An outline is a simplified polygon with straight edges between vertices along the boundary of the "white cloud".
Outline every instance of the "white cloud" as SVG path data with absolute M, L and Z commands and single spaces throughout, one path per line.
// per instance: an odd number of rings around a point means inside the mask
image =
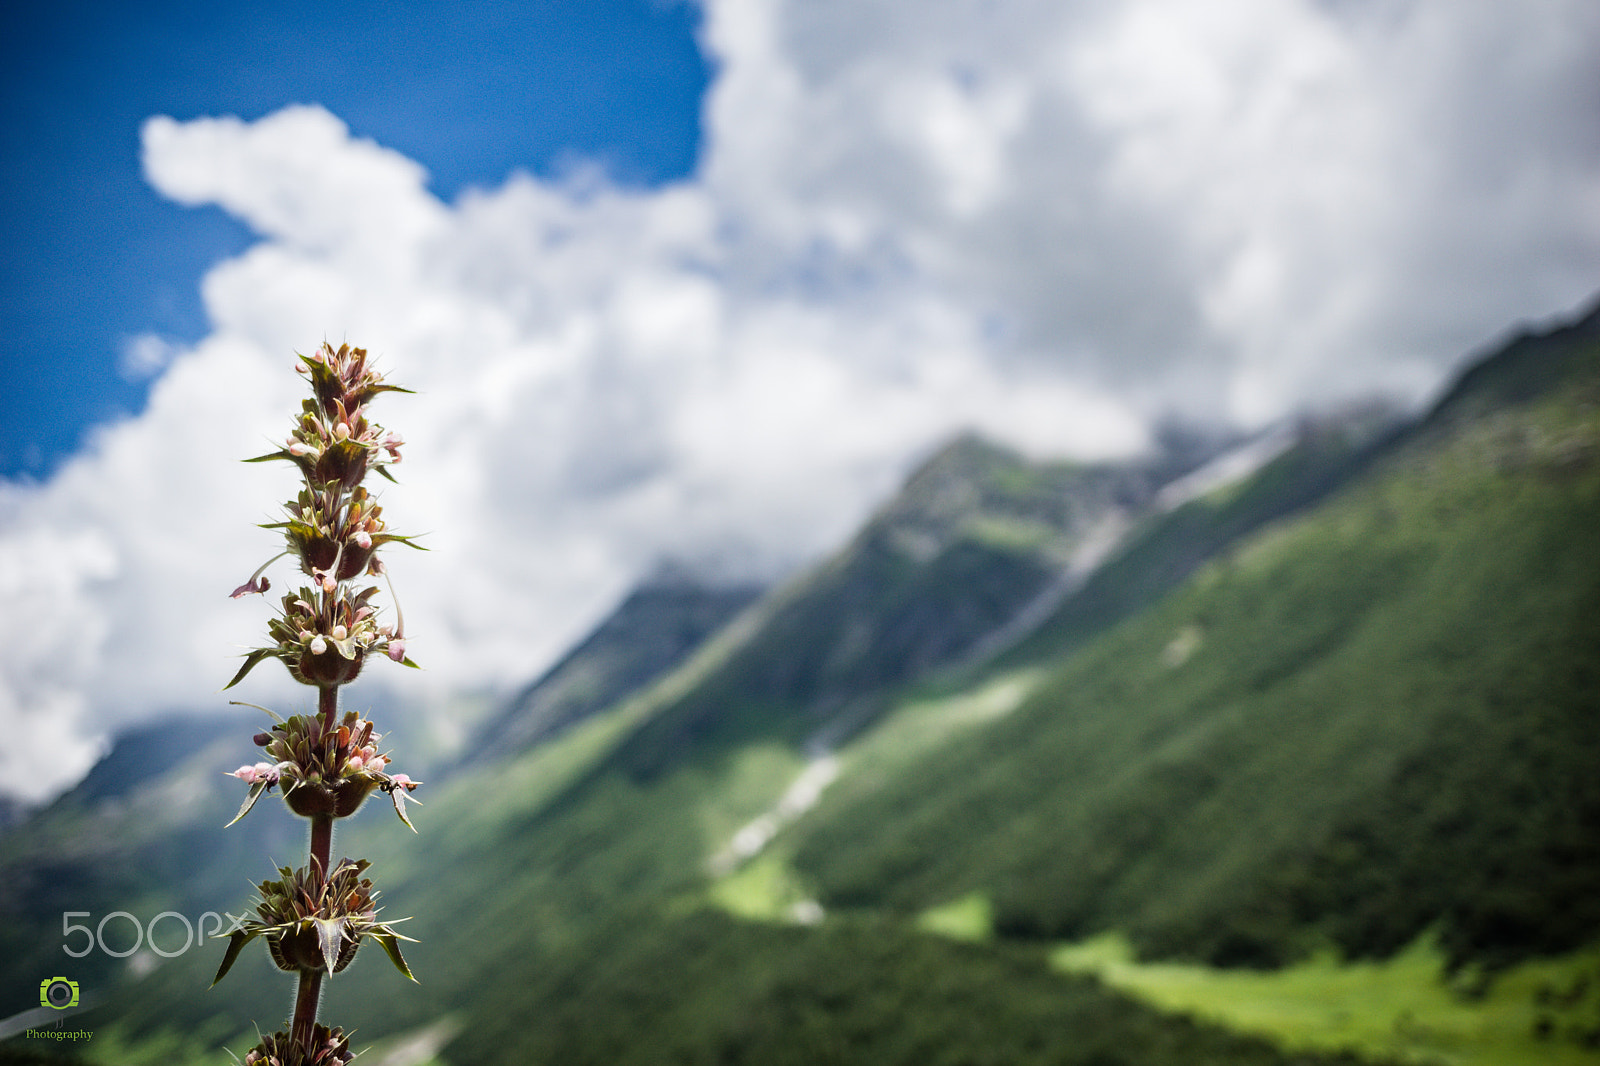
M 178 352 L 178 346 L 168 339 L 154 333 L 145 333 L 125 339 L 118 363 L 119 373 L 128 381 L 143 381 L 158 375 L 168 365 Z
M 991 313 L 1008 331 L 996 357 L 1041 362 L 1149 410 L 1172 404 L 1259 422 L 1303 400 L 1386 385 L 1419 394 L 1452 359 L 1521 316 L 1552 313 L 1582 300 L 1596 285 L 1600 131 L 1592 116 L 1600 10 L 1583 2 L 1421 4 L 1395 0 L 1072 3 L 822 2 L 713 5 L 708 38 L 731 56 L 709 113 L 719 126 L 763 122 L 762 136 L 719 147 L 706 168 L 722 202 L 767 236 L 750 268 L 823 263 L 840 279 L 905 280 L 975 314 Z
M 502 686 L 526 680 L 662 553 L 770 572 L 835 543 L 894 482 L 910 455 L 971 424 L 1033 450 L 1103 456 L 1139 447 L 1145 418 L 1173 408 L 1250 420 L 1374 386 L 1429 389 L 1459 355 L 1520 317 L 1558 312 L 1588 295 L 1600 256 L 1600 136 L 1590 112 L 1600 11 L 1585 0 L 1427 5 L 1391 0 L 1084 3 L 711 0 L 704 34 L 721 72 L 706 106 L 706 159 L 693 181 L 649 192 L 617 189 L 591 173 L 553 184 L 522 176 L 445 205 L 427 193 L 423 169 L 310 106 L 256 120 L 151 118 L 144 131 L 145 172 L 159 192 L 184 204 L 218 204 L 256 229 L 263 242 L 209 272 L 202 289 L 214 332 L 190 351 L 141 337 L 125 353 L 130 372 L 162 369 L 144 415 L 108 428 L 46 485 L 0 484 L 0 787 L 36 796 L 73 779 L 96 753 L 96 730 L 167 707 L 218 707 L 236 646 L 256 642 L 268 608 L 224 598 L 273 548 L 265 522 L 293 485 L 289 471 L 235 463 L 281 435 L 300 395 L 289 352 L 347 339 L 372 349 L 417 396 L 383 396 L 374 414 L 412 442 L 384 503 L 396 528 L 427 531 L 430 554 L 390 553 L 417 655 L 430 669 L 414 687 Z M 288 699 L 289 683 L 264 666 L 245 698 Z

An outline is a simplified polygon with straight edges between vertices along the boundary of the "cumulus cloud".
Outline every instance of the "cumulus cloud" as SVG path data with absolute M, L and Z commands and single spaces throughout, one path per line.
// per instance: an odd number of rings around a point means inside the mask
M 47 484 L 0 483 L 0 787 L 37 798 L 83 772 L 107 728 L 162 708 L 219 706 L 233 648 L 256 642 L 268 608 L 225 598 L 273 548 L 262 522 L 293 485 L 288 471 L 236 463 L 282 435 L 300 392 L 288 355 L 328 339 L 368 346 L 415 395 L 382 397 L 377 415 L 412 441 L 384 504 L 395 528 L 425 531 L 432 551 L 392 558 L 426 688 L 497 688 L 527 680 L 662 555 L 771 575 L 842 538 L 923 449 L 969 425 L 1035 451 L 1100 457 L 1140 449 L 1149 418 L 1172 410 L 1257 424 L 1298 406 L 1382 387 L 1422 396 L 1463 352 L 1518 319 L 1572 307 L 1591 291 L 1600 243 L 1600 135 L 1590 113 L 1600 15 L 1586 0 L 1425 5 L 1392 0 L 1084 3 L 709 0 L 704 35 L 720 71 L 705 108 L 706 158 L 693 180 L 657 190 L 626 190 L 585 172 L 555 183 L 512 174 L 502 187 L 439 203 L 418 163 L 363 139 L 319 107 L 292 107 L 259 120 L 151 118 L 142 133 L 150 183 L 178 203 L 221 205 L 263 239 L 207 274 L 202 291 L 214 331 L 189 351 L 140 337 L 124 353 L 130 373 L 161 373 L 141 417 L 106 428 Z M 262 669 L 251 698 L 286 698 L 292 685 Z

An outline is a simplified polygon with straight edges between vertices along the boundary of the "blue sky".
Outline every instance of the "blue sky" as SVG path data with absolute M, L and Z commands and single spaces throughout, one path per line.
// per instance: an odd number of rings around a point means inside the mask
M 282 436 L 300 397 L 289 354 L 341 339 L 370 348 L 412 396 L 385 396 L 375 416 L 409 442 L 383 505 L 394 529 L 428 531 L 430 550 L 391 561 L 420 678 L 406 670 L 410 699 L 513 690 L 535 676 L 663 559 L 719 577 L 782 577 L 837 546 L 928 450 L 968 429 L 1034 454 L 1093 459 L 1139 454 L 1156 420 L 1176 416 L 1251 428 L 1380 393 L 1420 406 L 1472 355 L 1520 324 L 1562 318 L 1600 291 L 1600 7 L 1591 0 L 1218 0 L 702 0 L 693 7 L 571 1 L 507 5 L 38 6 L 1 24 L 0 344 L 0 789 L 38 800 L 76 779 L 117 728 L 172 709 L 227 712 L 217 691 L 261 634 L 270 605 L 226 597 L 276 550 L 265 523 L 289 489 L 267 465 L 238 463 Z M 242 698 L 292 708 L 301 696 L 281 671 L 257 670 Z
M 207 331 L 197 284 L 206 268 L 250 243 L 249 229 L 214 207 L 186 209 L 161 198 L 139 172 L 139 127 L 148 116 L 233 114 L 252 120 L 290 103 L 320 103 L 344 118 L 355 135 L 374 138 L 426 166 L 433 193 L 451 200 L 466 186 L 498 187 L 515 168 L 551 176 L 581 160 L 599 165 L 620 182 L 650 186 L 691 175 L 697 161 L 700 103 L 710 70 L 693 37 L 699 12 L 689 4 L 644 0 L 523 0 L 511 3 L 105 3 L 65 0 L 9 7 L 0 20 L 0 228 L 7 236 L 0 271 L 0 476 L 43 475 L 76 448 L 87 426 L 140 411 L 149 380 L 119 364 L 128 339 L 147 333 L 190 344 Z

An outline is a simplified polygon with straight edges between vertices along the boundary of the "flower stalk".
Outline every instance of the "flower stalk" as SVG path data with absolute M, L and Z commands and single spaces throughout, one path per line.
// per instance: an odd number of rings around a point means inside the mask
M 389 542 L 420 548 L 410 538 L 388 531 L 377 501 L 362 482 L 372 470 L 393 481 L 388 467 L 401 461 L 402 439 L 369 419 L 367 405 L 380 393 L 409 391 L 385 383 L 363 349 L 325 344 L 311 356 L 300 356 L 296 369 L 309 377 L 312 392 L 281 449 L 246 461 L 291 461 L 302 474 L 303 488 L 285 506 L 285 520 L 264 525 L 283 534 L 287 547 L 230 594 L 235 598 L 268 591 L 267 567 L 283 556 L 294 556 L 309 583 L 281 597 L 279 614 L 268 622 L 269 644 L 250 650 L 227 688 L 232 688 L 267 658 L 279 659 L 295 680 L 318 689 L 316 714 L 285 717 L 261 706 L 275 724 L 252 738 L 266 758 L 230 773 L 251 787 L 230 826 L 250 812 L 262 795 L 278 789 L 291 812 L 310 821 L 308 861 L 301 869 L 280 868 L 278 880 L 261 882 L 255 916 L 235 928 L 213 984 L 222 979 L 250 940 L 265 939 L 276 966 L 297 975 L 296 1002 L 288 1028 L 262 1038 L 242 1061 L 253 1066 L 340 1066 L 352 1058 L 344 1031 L 317 1023 L 322 980 L 344 969 L 367 938 L 379 942 L 401 974 L 416 981 L 401 953 L 394 921 L 379 921 L 366 860 L 332 859 L 333 822 L 353 814 L 374 791 L 388 795 L 399 818 L 415 833 L 404 803 L 420 783 L 388 769 L 390 759 L 372 722 L 339 709 L 339 688 L 357 678 L 370 654 L 378 653 L 411 668 L 398 601 L 393 625 L 380 624 L 376 585 L 357 588 L 364 577 L 388 576 L 377 552 Z

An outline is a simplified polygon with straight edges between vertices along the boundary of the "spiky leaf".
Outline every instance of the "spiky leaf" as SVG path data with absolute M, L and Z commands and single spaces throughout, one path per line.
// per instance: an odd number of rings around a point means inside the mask
M 264 649 L 256 649 L 247 654 L 244 663 L 228 684 L 224 686 L 224 691 L 239 683 L 249 672 L 265 658 L 278 655 L 278 650 L 274 648 L 266 648 Z
M 264 779 L 254 782 L 246 798 L 235 816 L 224 828 L 230 827 L 244 817 L 253 807 L 261 796 L 272 783 Z
M 409 968 L 403 957 L 398 944 L 399 935 L 390 930 L 385 929 L 381 931 L 373 931 L 368 934 L 382 945 L 395 967 L 406 977 L 416 983 L 420 983 Z
M 372 538 L 374 544 L 380 546 L 392 542 L 398 542 L 417 550 L 429 550 L 424 546 L 412 542 L 415 535 L 405 535 L 389 533 L 381 533 Z
M 230 935 L 230 942 L 220 966 L 212 982 L 212 987 L 221 980 L 230 969 L 238 957 L 244 946 L 256 937 L 259 933 L 242 930 L 237 930 Z

